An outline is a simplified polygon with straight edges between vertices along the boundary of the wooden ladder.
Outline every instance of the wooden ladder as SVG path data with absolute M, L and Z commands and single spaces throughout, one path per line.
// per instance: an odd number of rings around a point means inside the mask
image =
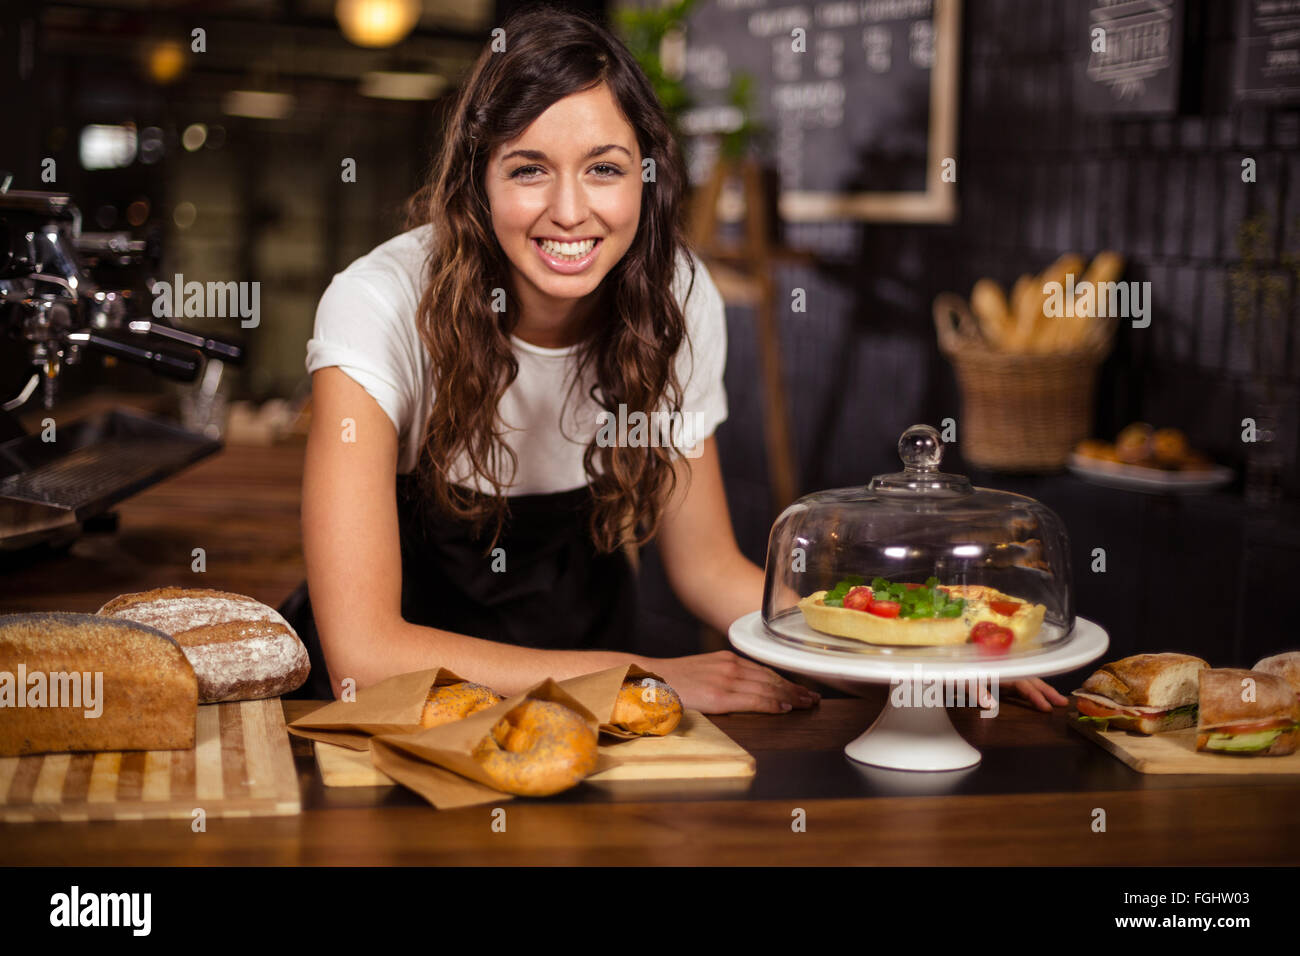
M 724 300 L 728 304 L 750 306 L 756 310 L 758 350 L 763 390 L 763 423 L 774 516 L 797 498 L 797 479 L 780 351 L 780 338 L 771 268 L 777 259 L 807 258 L 772 246 L 761 171 L 752 156 L 738 161 L 720 156 L 709 179 L 697 189 L 692 201 L 689 234 L 692 244 L 704 260 Z M 737 175 L 742 183 L 745 209 L 743 239 L 739 242 L 722 243 L 717 236 L 718 204 L 726 180 Z

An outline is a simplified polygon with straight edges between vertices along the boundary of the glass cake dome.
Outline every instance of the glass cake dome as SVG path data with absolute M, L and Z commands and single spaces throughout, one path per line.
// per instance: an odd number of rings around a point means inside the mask
M 766 561 L 762 621 L 768 633 L 780 640 L 832 653 L 949 660 L 1021 657 L 1059 646 L 1074 632 L 1075 619 L 1068 536 L 1060 518 L 1046 506 L 1026 496 L 973 486 L 967 477 L 938 471 L 944 447 L 936 428 L 916 424 L 904 432 L 897 447 L 905 470 L 875 477 L 869 485 L 818 492 L 801 498 L 778 516 L 771 531 Z

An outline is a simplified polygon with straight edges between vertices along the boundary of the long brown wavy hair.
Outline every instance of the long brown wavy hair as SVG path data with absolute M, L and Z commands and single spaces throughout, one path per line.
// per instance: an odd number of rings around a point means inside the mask
M 685 239 L 683 198 L 688 184 L 684 161 L 663 110 L 640 67 L 620 39 L 588 17 L 557 6 L 537 4 L 515 12 L 504 23 L 505 52 L 485 47 L 452 106 L 444 140 L 428 182 L 408 203 L 407 229 L 430 223 L 434 239 L 418 314 L 419 334 L 430 355 L 435 396 L 417 469 L 421 490 L 436 508 L 472 522 L 477 534 L 488 520 L 495 523 L 493 547 L 508 517 L 507 478 L 498 469 L 508 459 L 512 475 L 518 464 L 499 427 L 498 404 L 520 369 L 508 338 L 521 317 L 508 296 L 505 312 L 492 311 L 492 289 L 506 287 L 509 261 L 494 234 L 485 188 L 485 169 L 494 148 L 517 137 L 554 102 L 606 83 L 638 139 L 642 156 L 654 159 L 654 180 L 643 187 L 639 226 L 631 247 L 598 286 L 597 322 L 577 352 L 577 368 L 565 405 L 590 368 L 595 373 L 587 394 L 600 407 L 616 415 L 621 403 L 627 412 L 680 411 L 682 394 L 673 359 L 686 337 L 685 318 L 671 290 L 679 249 L 687 253 L 693 289 L 696 268 Z M 593 435 L 582 459 L 594 499 L 589 532 L 598 551 L 611 552 L 623 544 L 642 545 L 655 535 L 676 480 L 668 447 L 599 447 Z M 450 467 L 462 456 L 493 494 L 484 495 L 450 481 Z

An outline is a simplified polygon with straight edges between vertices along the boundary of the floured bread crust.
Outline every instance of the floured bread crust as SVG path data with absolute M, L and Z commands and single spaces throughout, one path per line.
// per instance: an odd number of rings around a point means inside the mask
M 989 621 L 1011 629 L 1016 646 L 1030 641 L 1039 633 L 1045 614 L 1045 605 L 1027 603 L 1019 598 L 979 585 L 943 586 L 951 597 L 968 601 L 961 616 L 953 618 L 928 618 L 918 619 L 886 618 L 866 612 L 840 607 L 827 607 L 822 603 L 827 591 L 817 591 L 801 600 L 798 605 L 810 627 L 821 632 L 879 645 L 912 646 L 942 646 L 968 643 L 972 626 L 982 621 Z M 993 611 L 988 605 L 993 600 L 1013 601 L 1021 605 L 1014 615 L 1008 616 Z
M 247 596 L 215 590 L 167 587 L 117 597 L 100 608 L 99 615 L 135 622 L 159 629 L 174 638 L 192 664 L 199 681 L 199 698 L 202 703 L 258 699 L 286 694 L 302 685 L 310 670 L 306 648 L 285 619 L 272 608 Z

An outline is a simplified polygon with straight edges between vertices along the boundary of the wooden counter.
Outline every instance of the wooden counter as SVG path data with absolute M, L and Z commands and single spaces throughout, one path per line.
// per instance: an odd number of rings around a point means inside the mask
M 525 865 L 1116 865 L 1116 846 L 1123 846 L 1123 865 L 1293 865 L 1300 856 L 1300 778 L 1142 776 L 1067 730 L 1063 710 L 1047 715 L 1010 705 L 989 721 L 970 711 L 954 712 L 954 723 L 985 755 L 979 768 L 950 774 L 912 774 L 858 767 L 839 749 L 867 725 L 881 701 L 825 700 L 810 713 L 715 716 L 715 723 L 757 757 L 758 775 L 738 785 L 705 782 L 598 787 L 588 784 L 549 799 L 505 801 L 506 832 L 492 831 L 492 805 L 439 812 L 403 788 L 324 788 L 307 741 L 293 738 L 304 809 L 300 817 L 209 819 L 206 833 L 191 833 L 188 820 L 102 823 L 0 824 L 0 865 Z M 321 705 L 317 701 L 285 701 L 289 721 Z M 1107 834 L 1090 829 L 1096 807 L 1107 811 Z M 800 807 L 806 812 L 806 832 L 792 832 L 792 814 Z
M 0 865 L 463 864 L 960 864 L 1114 865 L 1121 845 L 1124 865 L 1293 864 L 1300 858 L 1300 777 L 1143 776 L 1067 729 L 1062 709 L 1047 715 L 1004 701 L 1001 715 L 989 721 L 973 711 L 953 711 L 954 724 L 985 756 L 978 768 L 950 774 L 908 774 L 861 767 L 846 759 L 841 748 L 867 726 L 883 702 L 883 689 L 872 700 L 824 699 L 815 710 L 784 715 L 716 715 L 714 723 L 757 757 L 757 775 L 741 785 L 703 782 L 597 788 L 589 783 L 550 799 L 508 801 L 506 833 L 493 833 L 489 806 L 439 812 L 402 788 L 325 789 L 306 741 L 293 741 L 304 809 L 298 817 L 210 820 L 206 833 L 191 833 L 188 821 L 0 825 Z M 93 611 L 116 594 L 169 584 L 229 588 L 276 606 L 304 577 L 298 530 L 300 447 L 232 447 L 120 505 L 118 532 L 85 536 L 64 553 L 8 563 L 0 579 L 0 610 Z M 315 701 L 285 701 L 288 721 L 320 705 Z M 1090 828 L 1096 807 L 1107 811 L 1107 840 Z M 205 549 L 207 573 L 189 570 L 196 546 Z M 806 832 L 792 832 L 792 813 L 800 807 L 808 814 Z
M 52 554 L 44 549 L 32 556 L 0 552 L 0 613 L 51 610 L 93 613 L 116 595 L 166 586 L 215 588 L 244 594 L 276 607 L 305 579 L 300 530 L 300 508 L 303 444 L 273 447 L 231 446 L 117 505 L 117 531 L 88 533 L 62 551 Z M 202 548 L 206 572 L 194 572 L 195 550 Z

